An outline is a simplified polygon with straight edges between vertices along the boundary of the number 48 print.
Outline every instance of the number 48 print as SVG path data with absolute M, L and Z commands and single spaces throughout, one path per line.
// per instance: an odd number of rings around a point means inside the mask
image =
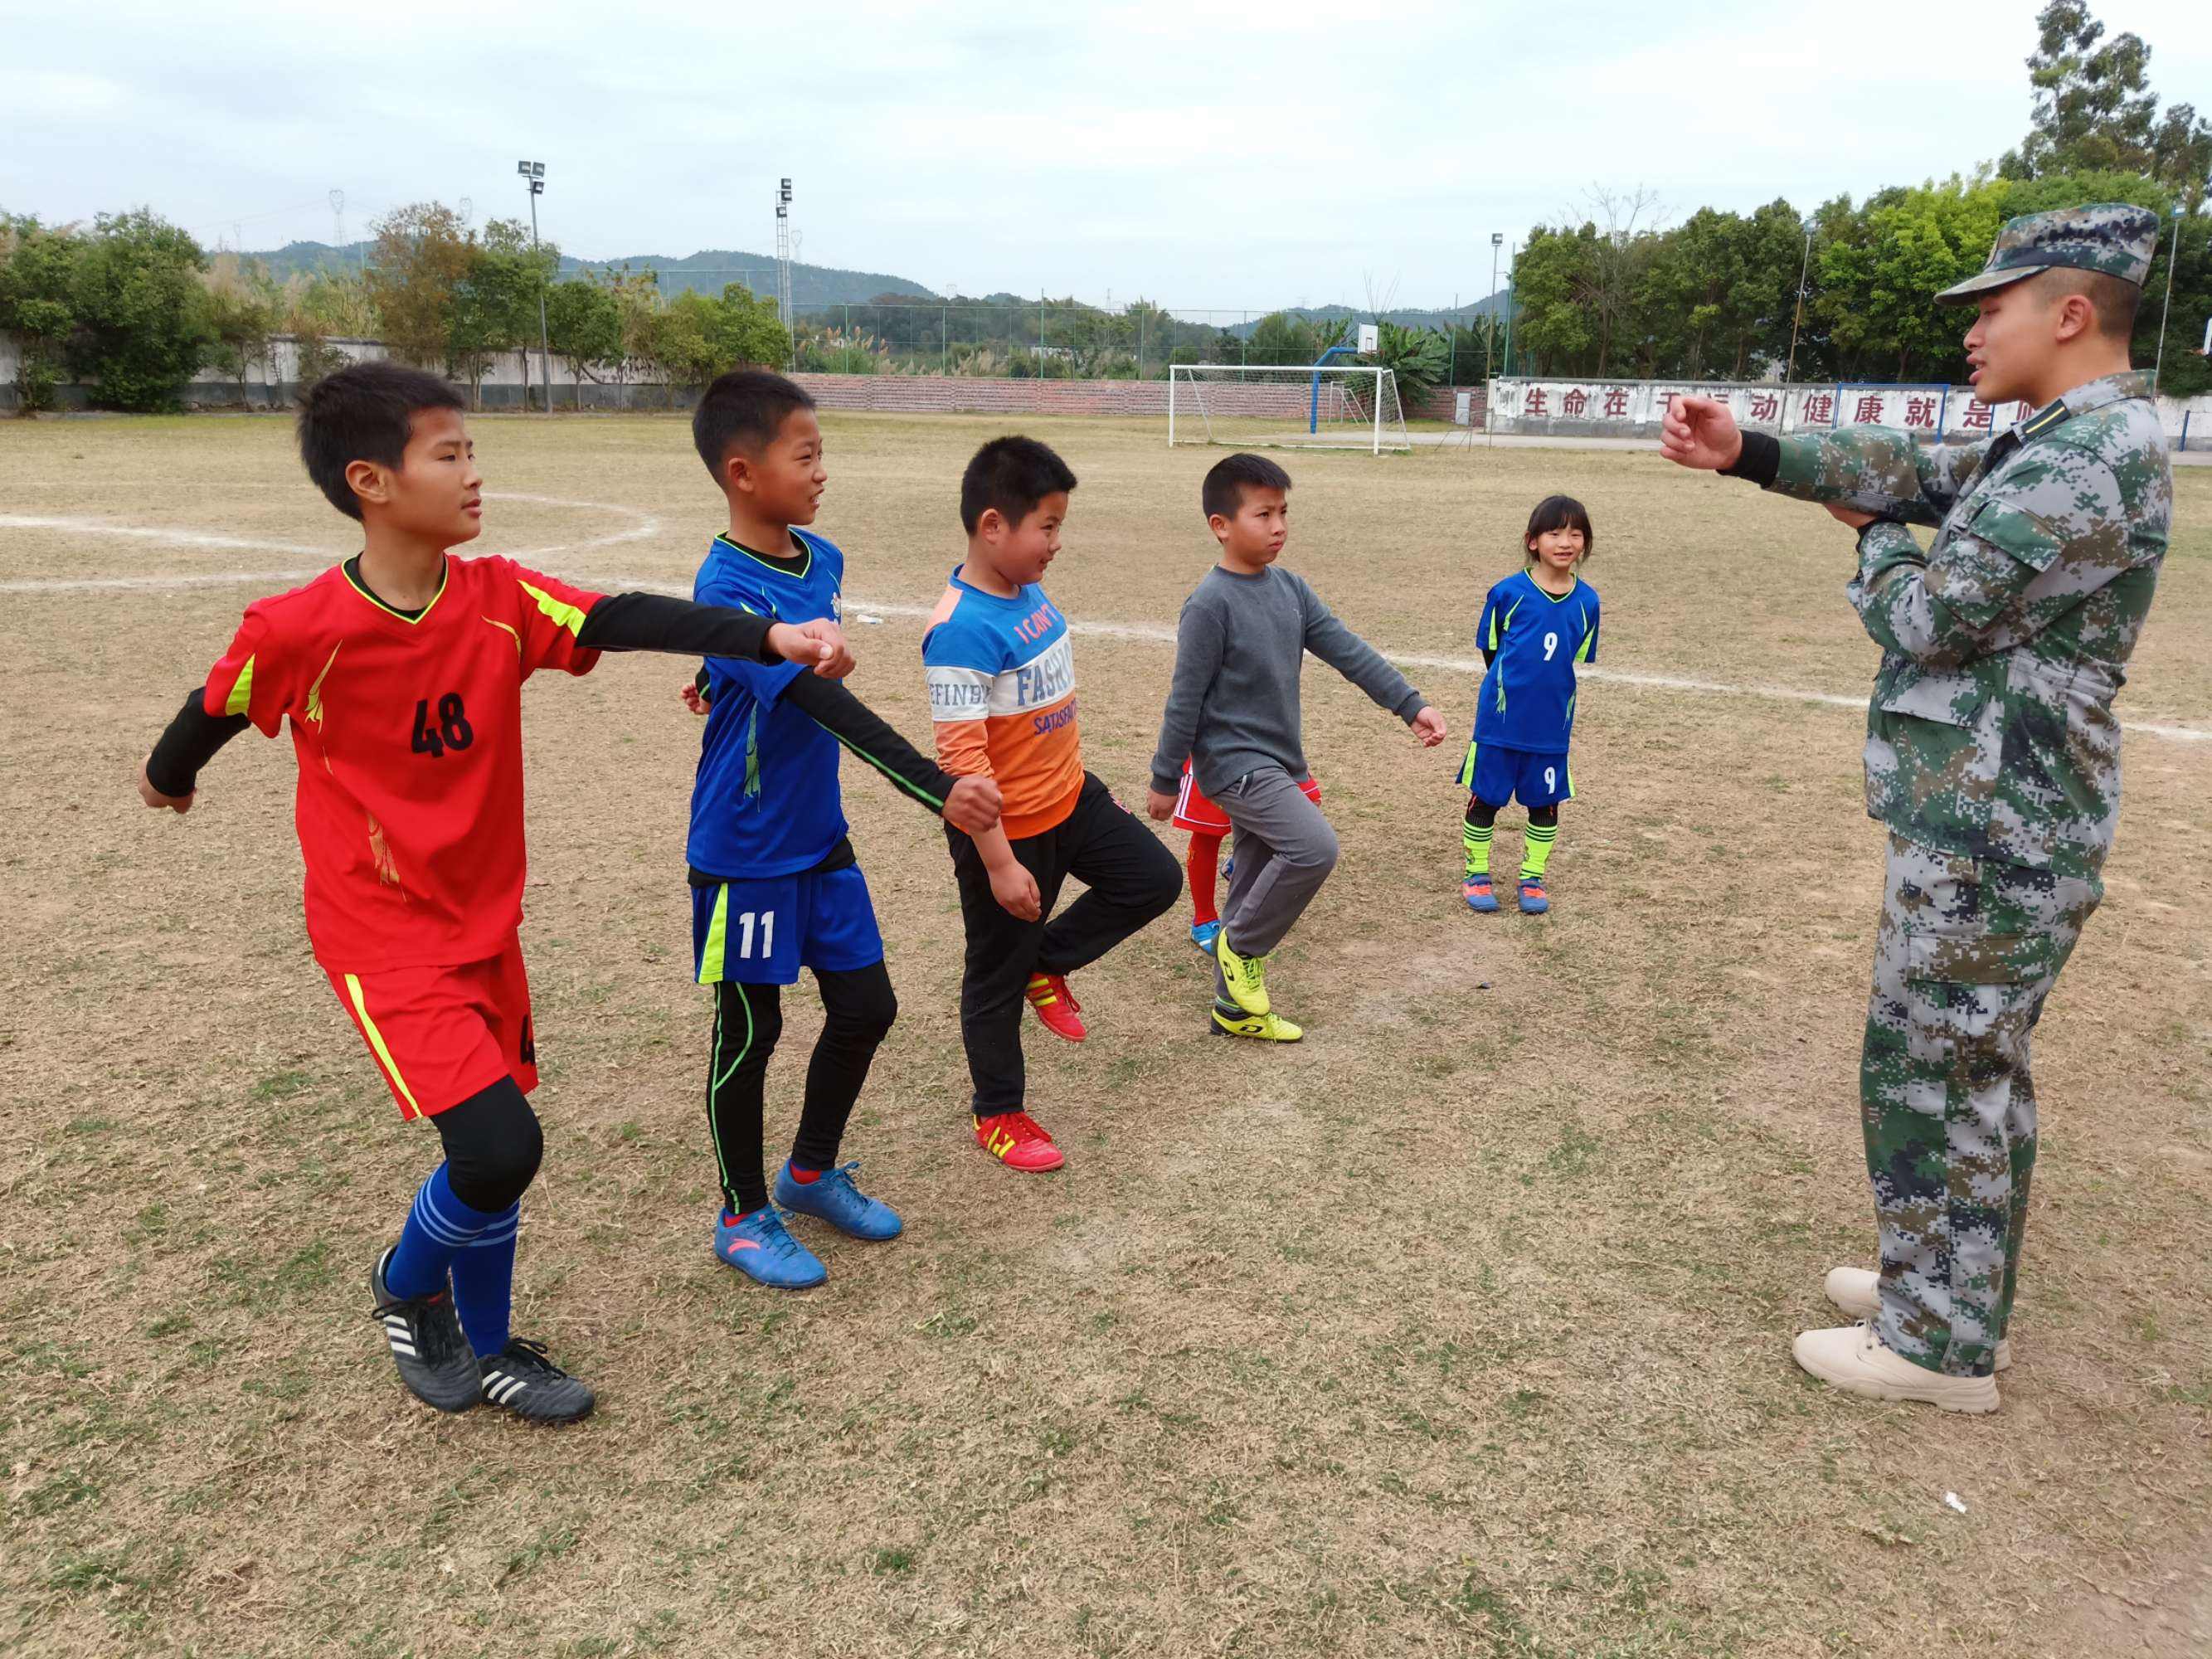
M 464 751 L 473 743 L 473 731 L 465 716 L 463 699 L 457 692 L 449 692 L 438 700 L 436 725 L 430 723 L 431 705 L 428 697 L 417 701 L 411 746 L 412 753 L 441 758 L 447 749 Z

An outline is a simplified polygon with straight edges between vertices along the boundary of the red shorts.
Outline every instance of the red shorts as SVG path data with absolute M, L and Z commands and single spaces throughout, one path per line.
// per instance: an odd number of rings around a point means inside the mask
M 1200 789 L 1188 763 L 1186 760 L 1172 824 L 1197 835 L 1219 836 L 1227 835 L 1233 828 L 1229 819 Z M 1322 792 L 1316 781 L 1310 776 L 1299 786 L 1309 799 L 1318 805 Z
M 332 988 L 361 1031 L 404 1117 L 434 1115 L 507 1077 L 526 1093 L 536 1088 L 538 1078 L 529 990 L 519 937 L 511 937 L 500 956 L 464 965 L 399 969 L 356 975 L 331 970 Z

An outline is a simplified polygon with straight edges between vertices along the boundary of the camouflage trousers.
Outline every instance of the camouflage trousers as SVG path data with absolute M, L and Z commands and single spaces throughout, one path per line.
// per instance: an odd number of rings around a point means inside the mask
M 1862 1060 L 1861 1092 L 1867 1159 L 1878 1216 L 1881 1262 L 1877 1334 L 1891 1350 L 1932 1371 L 1986 1376 L 2009 1322 L 2036 1151 L 2036 1103 L 2030 1067 L 2031 1037 L 2047 997 L 2103 893 L 2101 881 L 1942 851 L 1892 835 Z

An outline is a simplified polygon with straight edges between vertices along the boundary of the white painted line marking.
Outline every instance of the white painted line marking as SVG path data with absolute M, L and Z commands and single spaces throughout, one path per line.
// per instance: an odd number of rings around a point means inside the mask
M 96 591 L 150 592 L 266 581 L 302 581 L 321 573 L 319 568 L 92 578 L 0 580 L 0 593 Z M 1577 672 L 1595 681 L 1651 690 L 1746 697 L 1856 709 L 1865 707 L 1864 697 L 1757 684 L 1739 684 L 1587 665 Z M 0 514 L 0 528 L 42 529 L 158 540 L 175 544 L 318 555 L 328 550 L 285 543 L 111 524 L 93 519 Z M 635 520 L 628 528 L 599 537 L 507 554 L 510 558 L 530 559 L 649 539 L 660 531 L 659 520 L 635 509 L 611 504 L 505 492 L 486 492 L 486 499 L 618 514 Z M 1173 644 L 1176 630 L 1160 624 L 1085 622 L 1070 623 L 1071 631 L 1081 636 Z M 1480 676 L 1486 667 L 1480 659 L 1383 651 L 1385 657 L 1402 665 Z M 2212 730 L 2166 724 L 2123 722 L 2127 732 L 2187 743 L 2212 742 Z M 690 597 L 690 585 L 619 574 L 587 577 L 609 587 Z M 849 605 L 878 617 L 927 618 L 934 607 L 854 598 Z
M 0 514 L 0 529 L 54 530 L 100 538 L 122 538 L 159 542 L 173 546 L 276 552 L 336 562 L 342 556 L 330 549 L 278 541 L 137 526 L 120 526 L 90 518 Z M 258 581 L 305 581 L 319 574 L 326 564 L 304 568 L 192 575 L 29 579 L 0 581 L 0 592 L 43 592 L 115 590 L 142 591 Z M 659 533 L 660 522 L 650 514 L 614 505 L 518 493 L 485 491 L 484 499 L 619 514 L 633 521 L 625 529 L 581 540 L 507 552 L 504 556 L 520 562 L 647 539 Z

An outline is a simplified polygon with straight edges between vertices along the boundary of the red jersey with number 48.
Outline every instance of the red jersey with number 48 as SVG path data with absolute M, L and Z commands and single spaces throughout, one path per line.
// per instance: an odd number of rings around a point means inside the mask
M 295 817 L 306 867 L 305 918 L 316 958 L 329 970 L 359 974 L 405 967 L 457 965 L 497 956 L 520 922 L 526 872 L 520 689 L 540 667 L 587 673 L 599 654 L 577 647 L 583 616 L 603 598 L 498 557 L 448 558 L 439 594 L 415 620 L 386 606 L 337 566 L 301 588 L 254 603 L 202 693 L 210 716 L 245 714 L 267 737 L 289 718 L 299 768 Z

